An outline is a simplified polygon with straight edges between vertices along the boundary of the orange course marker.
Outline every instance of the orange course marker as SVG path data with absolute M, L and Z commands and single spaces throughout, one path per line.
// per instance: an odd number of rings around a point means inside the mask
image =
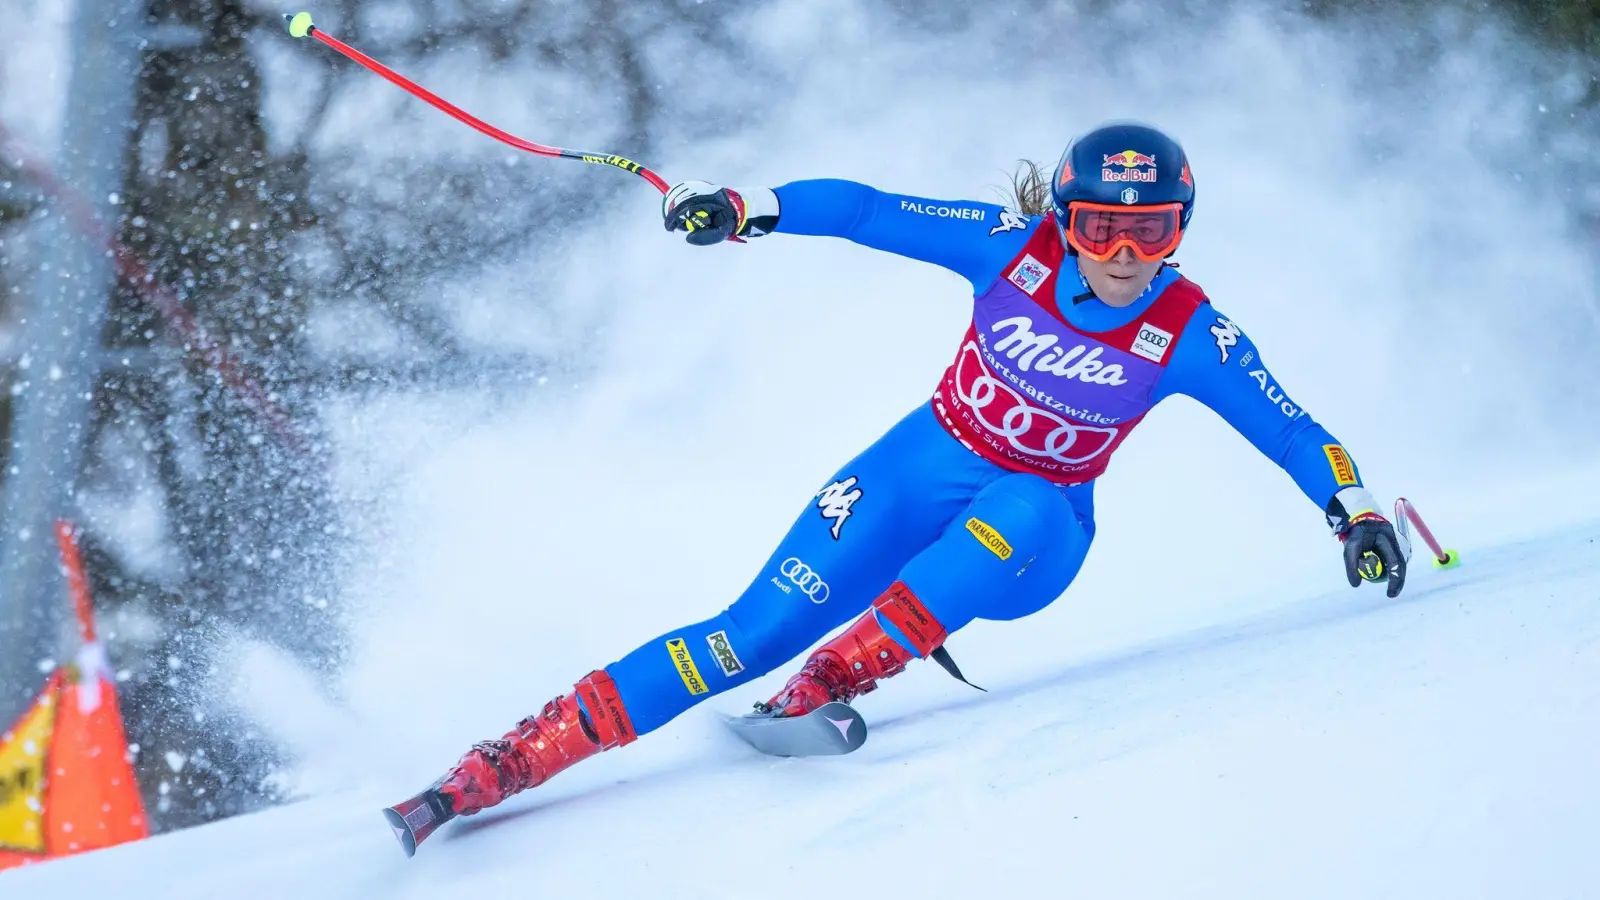
M 102 644 L 96 639 L 88 586 L 72 526 L 62 521 L 55 530 L 84 642 L 75 662 L 50 674 L 37 700 L 10 729 L 0 735 L 0 870 L 146 838 L 149 826 L 134 775 L 112 675 Z

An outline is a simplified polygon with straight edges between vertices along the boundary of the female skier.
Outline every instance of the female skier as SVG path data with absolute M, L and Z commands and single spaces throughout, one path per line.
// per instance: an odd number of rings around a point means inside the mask
M 492 806 L 598 752 L 631 743 L 705 699 L 769 672 L 851 617 L 849 628 L 814 652 L 777 695 L 757 709 L 771 716 L 800 716 L 830 701 L 849 701 L 933 651 L 972 619 L 1010 620 L 1033 614 L 1062 594 L 1080 569 L 1094 534 L 1093 488 L 1116 449 L 1157 401 L 1179 392 L 1206 404 L 1285 471 L 1321 511 L 1340 540 L 1349 584 L 1386 579 L 1389 597 L 1400 593 L 1406 574 L 1405 548 L 1363 485 L 1351 455 L 1284 392 L 1249 339 L 1166 261 L 1178 247 L 1193 214 L 1194 180 L 1181 145 L 1153 127 L 1118 122 L 1095 129 L 1070 143 L 1049 183 L 1019 178 L 1018 208 L 888 194 L 845 180 L 800 181 L 775 189 L 735 190 L 698 182 L 679 184 L 663 198 L 665 225 L 697 246 L 777 232 L 832 236 L 949 268 L 973 283 L 973 321 L 930 401 L 915 409 L 823 485 L 742 595 L 725 612 L 656 637 L 605 669 L 593 671 L 499 740 L 477 744 L 435 786 L 395 808 L 390 817 L 408 851 L 443 821 Z

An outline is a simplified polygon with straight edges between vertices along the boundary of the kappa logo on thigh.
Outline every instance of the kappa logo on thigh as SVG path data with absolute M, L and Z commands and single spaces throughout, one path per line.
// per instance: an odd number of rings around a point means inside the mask
M 844 523 L 852 515 L 852 507 L 864 494 L 863 489 L 857 486 L 858 478 L 853 475 L 829 484 L 816 495 L 816 506 L 824 519 L 832 521 L 831 532 L 833 538 L 838 541 Z

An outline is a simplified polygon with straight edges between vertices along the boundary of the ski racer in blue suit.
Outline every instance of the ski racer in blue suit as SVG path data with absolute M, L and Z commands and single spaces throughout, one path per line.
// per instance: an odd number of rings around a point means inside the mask
M 1391 598 L 1404 586 L 1409 547 L 1378 511 L 1349 452 L 1283 390 L 1250 338 L 1165 260 L 1177 249 L 1194 209 L 1194 177 L 1178 142 L 1152 127 L 1125 123 L 1103 126 L 1075 140 L 1062 157 L 1036 215 L 988 204 L 890 194 L 839 179 L 800 181 L 777 188 L 737 191 L 696 181 L 677 185 L 664 198 L 665 225 L 703 246 L 772 233 L 837 237 L 955 271 L 974 286 L 974 320 L 932 397 L 825 481 L 740 597 L 716 616 L 662 634 L 577 685 L 499 740 L 480 743 L 423 798 L 439 821 L 485 808 L 601 750 L 629 743 L 705 699 L 773 670 L 852 618 L 846 631 L 816 650 L 776 696 L 757 706 L 759 716 L 798 717 L 832 701 L 850 701 L 917 658 L 933 656 L 959 676 L 943 647 L 947 637 L 976 618 L 1007 621 L 1037 612 L 1064 592 L 1080 569 L 1094 536 L 1093 481 L 1151 407 L 1173 393 L 1188 395 L 1214 410 L 1292 478 L 1341 539 L 1348 582 L 1385 581 Z

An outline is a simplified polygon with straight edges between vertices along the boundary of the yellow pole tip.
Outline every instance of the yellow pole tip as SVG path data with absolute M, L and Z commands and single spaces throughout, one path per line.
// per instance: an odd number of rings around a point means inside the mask
M 303 39 L 308 36 L 313 27 L 312 18 L 308 12 L 301 12 L 284 18 L 288 19 L 288 30 L 292 37 Z

